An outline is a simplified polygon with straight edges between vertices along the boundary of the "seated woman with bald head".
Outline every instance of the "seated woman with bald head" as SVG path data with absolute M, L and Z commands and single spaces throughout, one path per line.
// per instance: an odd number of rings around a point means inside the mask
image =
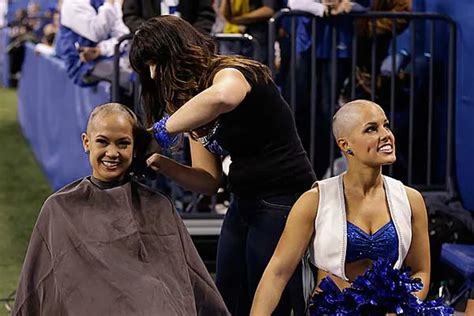
M 317 269 L 314 279 L 309 309 L 311 315 L 349 314 L 354 315 L 382 315 L 402 312 L 420 314 L 429 309 L 422 301 L 427 295 L 430 282 L 430 258 L 426 208 L 421 194 L 414 189 L 404 186 L 401 182 L 382 174 L 382 166 L 396 162 L 395 139 L 383 109 L 375 103 L 364 100 L 356 100 L 346 104 L 339 109 L 333 119 L 333 131 L 336 143 L 348 162 L 347 172 L 335 177 L 316 182 L 312 189 L 303 194 L 292 208 L 283 233 L 259 284 L 253 303 L 251 315 L 271 315 L 289 278 L 308 249 L 310 254 L 310 261 Z M 444 308 L 432 303 L 430 308 Z M 405 270 L 407 266 L 411 268 L 409 272 Z
M 135 181 L 130 172 L 146 147 L 146 142 L 140 138 L 148 133 L 140 133 L 135 114 L 122 104 L 110 103 L 96 107 L 89 117 L 86 133 L 82 134 L 83 146 L 92 167 L 92 175 L 78 180 L 66 186 L 50 196 L 44 203 L 31 236 L 16 295 L 13 315 L 228 315 L 225 305 L 197 252 L 181 219 L 174 209 L 170 200 L 164 196 Z

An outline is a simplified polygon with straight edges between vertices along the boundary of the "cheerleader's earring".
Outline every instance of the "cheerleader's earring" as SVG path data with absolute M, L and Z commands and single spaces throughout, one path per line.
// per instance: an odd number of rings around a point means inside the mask
M 353 155 L 353 151 L 349 148 L 350 149 L 347 149 L 346 153 L 349 155 Z

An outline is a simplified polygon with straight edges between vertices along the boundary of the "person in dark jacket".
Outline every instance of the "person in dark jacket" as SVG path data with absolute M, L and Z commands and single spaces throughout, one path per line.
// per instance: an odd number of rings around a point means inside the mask
M 179 16 L 194 26 L 195 28 L 204 33 L 210 33 L 212 26 L 215 21 L 215 13 L 212 4 L 212 0 L 162 0 L 124 0 L 123 5 L 123 22 L 127 25 L 131 32 L 135 32 L 141 23 L 153 17 L 168 14 L 174 14 Z

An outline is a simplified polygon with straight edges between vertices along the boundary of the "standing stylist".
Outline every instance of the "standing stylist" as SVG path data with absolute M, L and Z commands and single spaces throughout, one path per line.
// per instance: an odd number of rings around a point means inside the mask
M 188 133 L 190 137 L 192 166 L 184 166 L 158 153 L 148 159 L 149 166 L 190 190 L 210 195 L 216 193 L 222 182 L 221 157 L 229 154 L 232 160 L 229 175 L 230 188 L 235 197 L 225 217 L 218 246 L 216 283 L 232 315 L 248 315 L 252 299 L 261 276 L 275 248 L 284 227 L 289 210 L 301 193 L 310 188 L 315 176 L 297 133 L 292 112 L 273 82 L 268 68 L 261 63 L 240 57 L 215 55 L 213 40 L 194 29 L 190 24 L 175 16 L 163 16 L 149 19 L 135 33 L 130 53 L 131 65 L 139 75 L 142 83 L 142 95 L 149 125 L 153 125 L 154 136 L 163 150 L 173 146 L 179 133 Z M 301 270 L 299 267 L 288 285 L 276 310 L 276 315 L 289 315 L 292 309 L 297 316 L 304 312 L 304 301 L 301 282 Z

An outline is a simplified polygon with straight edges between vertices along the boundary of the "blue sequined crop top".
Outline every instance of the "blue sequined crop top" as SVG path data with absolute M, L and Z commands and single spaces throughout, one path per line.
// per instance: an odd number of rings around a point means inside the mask
M 394 225 L 392 221 L 390 221 L 374 233 L 370 235 L 354 224 L 347 222 L 347 240 L 346 263 L 353 262 L 362 259 L 367 259 L 376 260 L 383 257 L 387 259 L 391 262 L 395 262 L 398 257 L 398 236 Z

